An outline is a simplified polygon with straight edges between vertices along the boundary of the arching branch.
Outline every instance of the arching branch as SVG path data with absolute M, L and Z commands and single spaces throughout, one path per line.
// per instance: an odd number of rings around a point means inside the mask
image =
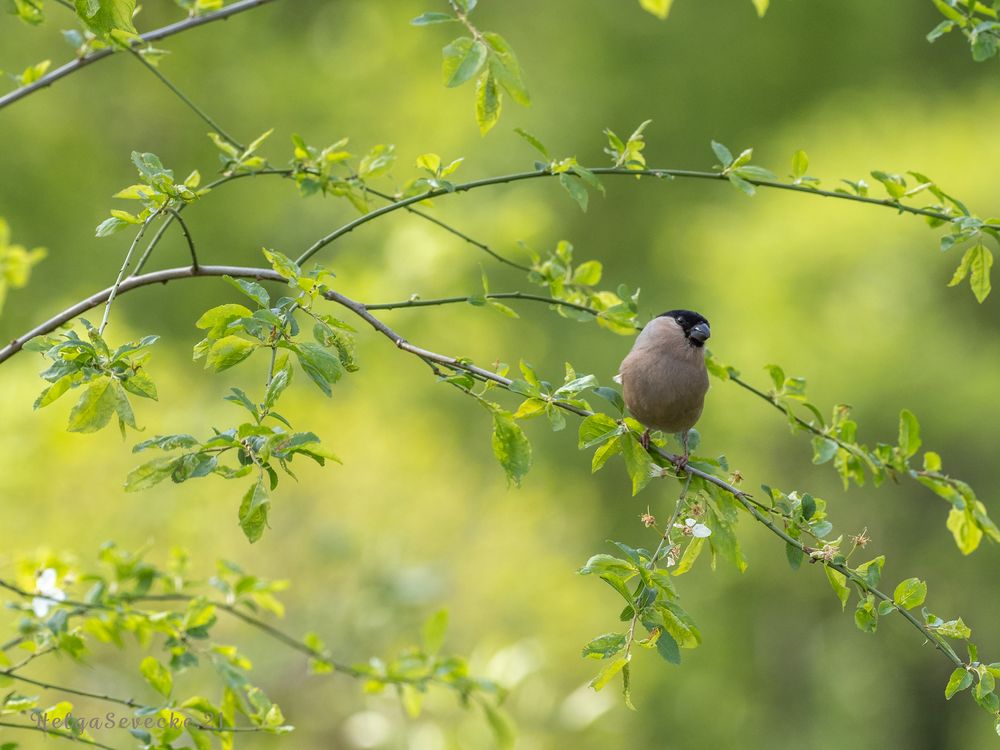
M 54 82 L 71 74 L 90 64 L 106 58 L 114 54 L 114 48 L 106 48 L 64 64 L 36 81 L 0 97 L 0 110 L 41 89 L 51 86 Z M 228 19 L 229 17 L 272 1 L 273 0 L 239 0 L 215 12 L 189 18 L 160 28 L 141 35 L 142 40 L 146 42 L 157 41 L 198 26 L 215 21 Z

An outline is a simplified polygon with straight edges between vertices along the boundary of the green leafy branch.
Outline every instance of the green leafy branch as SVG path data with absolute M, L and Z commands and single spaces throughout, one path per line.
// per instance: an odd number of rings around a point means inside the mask
M 457 37 L 443 48 L 442 74 L 445 85 L 450 88 L 459 86 L 475 78 L 476 82 L 475 114 L 481 135 L 486 135 L 498 121 L 501 113 L 504 91 L 521 106 L 529 106 L 531 102 L 522 71 L 514 51 L 502 36 L 494 32 L 482 32 L 469 19 L 479 0 L 448 0 L 452 13 L 426 12 L 413 19 L 412 25 L 423 26 L 447 23 L 461 23 L 470 35 Z
M 966 629 L 925 612 L 923 623 L 908 611 L 922 603 L 927 588 L 915 579 L 904 580 L 891 598 L 876 588 L 877 580 L 866 576 L 872 565 L 857 569 L 846 567 L 849 555 L 841 557 L 839 550 L 840 539 L 830 543 L 821 540 L 833 530 L 825 520 L 822 501 L 806 496 L 771 494 L 773 507 L 765 506 L 717 474 L 729 469 L 722 458 L 688 462 L 681 471 L 697 480 L 718 497 L 727 497 L 731 507 L 716 512 L 715 518 L 728 519 L 717 528 L 732 527 L 732 500 L 794 549 L 850 579 L 864 594 L 855 623 L 873 633 L 878 616 L 897 611 L 958 667 L 966 667 L 944 639 L 949 638 L 967 639 Z M 540 380 L 535 387 L 526 379 L 528 388 L 498 372 L 483 369 L 466 360 L 439 354 L 412 344 L 371 314 L 364 305 L 330 290 L 325 297 L 350 309 L 398 347 L 416 356 L 436 369 L 441 365 L 456 374 L 446 381 L 471 378 L 517 393 L 529 392 L 529 399 L 536 399 L 545 387 Z M 604 440 L 614 440 L 625 457 L 634 488 L 654 476 L 671 476 L 669 468 L 659 468 L 639 444 L 637 431 L 627 421 L 617 422 L 606 415 L 594 414 L 577 400 L 575 390 L 572 400 L 562 400 L 554 393 L 545 395 L 547 400 L 558 408 L 594 420 L 604 419 L 614 430 L 604 430 Z M 530 460 L 530 452 L 525 449 L 526 437 L 514 421 L 506 422 L 502 430 L 497 430 L 495 418 L 493 434 L 494 451 L 512 482 L 519 482 Z M 816 547 L 807 546 L 762 514 L 761 507 L 782 516 L 795 534 L 810 533 L 821 543 Z M 724 533 L 720 553 L 740 562 L 742 557 L 730 528 Z M 652 458 L 666 461 L 668 466 L 679 465 L 680 457 L 654 445 Z M 981 705 L 989 711 L 997 698 L 983 687 Z M 678 572 L 689 569 L 698 552 L 692 552 L 686 567 L 678 562 Z M 695 539 L 695 523 L 684 525 Z M 855 537 L 855 547 L 862 546 L 863 533 Z M 978 662 L 970 660 L 969 669 L 978 670 Z M 886 604 L 878 609 L 874 603 L 876 599 Z M 591 387 L 593 381 L 585 380 L 585 387 Z M 797 505 L 786 502 L 790 497 Z M 580 431 L 585 431 L 586 419 Z M 799 517 L 794 515 L 796 505 Z
M 134 37 L 130 36 L 131 13 L 126 6 L 135 7 L 135 0 L 76 0 L 76 8 L 80 9 L 80 18 L 89 29 L 96 30 L 97 35 L 114 33 L 127 44 L 147 44 L 214 21 L 223 20 L 242 12 L 255 8 L 273 0 L 238 0 L 213 12 L 192 16 L 186 19 Z M 21 87 L 0 97 L 0 109 L 48 86 L 88 65 L 111 56 L 119 48 L 112 45 L 100 46 L 90 53 L 82 37 L 70 39 L 75 47 L 83 53 L 75 59 L 49 72 L 47 64 L 40 75 Z M 41 22 L 40 4 L 32 0 L 14 0 L 16 12 L 22 20 L 34 23 Z
M 773 387 L 766 393 L 744 380 L 736 369 L 722 364 L 710 355 L 707 362 L 711 374 L 723 381 L 731 381 L 770 404 L 786 416 L 791 430 L 812 433 L 813 463 L 819 465 L 831 462 L 843 481 L 846 490 L 852 481 L 860 487 L 864 484 L 867 471 L 876 487 L 887 479 L 895 481 L 904 476 L 914 479 L 951 504 L 946 524 L 962 554 L 971 554 L 984 538 L 1000 543 L 1000 531 L 970 485 L 943 473 L 941 456 L 933 451 L 925 451 L 921 468 L 914 468 L 911 464 L 922 445 L 919 420 L 911 411 L 905 409 L 900 412 L 897 444 L 878 442 L 873 450 L 857 440 L 858 425 L 850 416 L 850 407 L 842 403 L 833 407 L 831 419 L 827 422 L 818 408 L 807 399 L 805 377 L 787 377 L 779 365 L 767 365 Z M 808 420 L 795 413 L 796 406 L 809 411 Z
M 981 2 L 977 0 L 931 0 L 945 19 L 927 34 L 927 40 L 932 43 L 942 36 L 957 28 L 969 43 L 973 59 L 977 62 L 982 62 L 995 57 L 1000 46 L 1000 2 Z
M 106 543 L 98 554 L 103 569 L 83 572 L 62 557 L 19 559 L 20 580 L 35 579 L 35 591 L 15 581 L 0 579 L 0 587 L 16 595 L 12 607 L 25 613 L 18 626 L 19 636 L 0 647 L 0 685 L 18 682 L 48 691 L 80 696 L 133 709 L 135 719 L 123 719 L 142 746 L 171 747 L 185 731 L 198 749 L 210 747 L 205 733 L 217 734 L 224 747 L 231 747 L 233 732 L 289 732 L 280 708 L 246 677 L 253 665 L 235 646 L 216 641 L 213 632 L 219 611 L 255 628 L 281 644 L 308 657 L 310 674 L 338 673 L 362 680 L 365 693 L 378 692 L 390 686 L 398 690 L 401 702 L 412 716 L 419 712 L 422 695 L 432 686 L 453 690 L 464 706 L 473 701 L 502 723 L 507 721 L 499 707 L 505 692 L 493 682 L 470 676 L 465 659 L 441 653 L 447 626 L 446 612 L 435 613 L 424 626 L 421 645 L 403 650 L 396 658 L 352 665 L 334 660 L 316 633 L 297 639 L 257 616 L 262 610 L 282 618 L 285 609 L 275 594 L 287 588 L 287 582 L 267 580 L 247 573 L 232 562 L 220 561 L 209 583 L 216 593 L 214 598 L 196 590 L 203 586 L 188 578 L 188 555 L 177 549 L 164 569 L 147 562 L 142 552 L 132 553 Z M 60 652 L 81 663 L 90 655 L 90 641 L 123 647 L 130 635 L 146 648 L 159 635 L 165 654 L 164 661 L 146 655 L 138 670 L 160 702 L 146 702 L 48 682 L 20 673 L 36 657 Z M 39 709 L 39 697 L 9 692 L 0 703 L 0 715 L 28 715 L 34 724 L 5 726 L 43 729 L 87 744 L 96 744 L 88 728 L 70 717 L 74 705 L 63 701 L 47 709 Z M 178 677 L 204 663 L 211 664 L 222 684 L 222 700 L 216 703 L 201 695 L 179 696 Z M 89 587 L 82 598 L 70 598 L 57 584 L 69 588 L 78 584 Z M 15 665 L 6 652 L 17 649 L 30 655 Z M 249 726 L 237 726 L 238 715 L 247 718 Z M 44 574 L 33 574 L 44 566 Z

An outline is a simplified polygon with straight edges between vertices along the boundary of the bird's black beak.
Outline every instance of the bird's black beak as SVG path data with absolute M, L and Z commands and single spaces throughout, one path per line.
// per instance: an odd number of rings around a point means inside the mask
M 695 341 L 699 345 L 703 345 L 706 340 L 710 338 L 711 333 L 709 325 L 707 323 L 701 322 L 692 327 L 689 333 L 689 338 Z

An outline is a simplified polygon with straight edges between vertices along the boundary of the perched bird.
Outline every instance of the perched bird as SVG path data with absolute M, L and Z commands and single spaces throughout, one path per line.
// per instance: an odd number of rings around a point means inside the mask
M 643 446 L 648 448 L 650 431 L 655 429 L 670 433 L 679 433 L 684 447 L 684 461 L 688 455 L 687 435 L 700 417 L 709 383 L 703 347 L 711 332 L 707 319 L 695 311 L 679 309 L 663 313 L 649 322 L 638 335 L 631 350 L 622 362 L 616 380 L 622 384 L 624 401 L 632 415 L 647 428 L 642 437 Z

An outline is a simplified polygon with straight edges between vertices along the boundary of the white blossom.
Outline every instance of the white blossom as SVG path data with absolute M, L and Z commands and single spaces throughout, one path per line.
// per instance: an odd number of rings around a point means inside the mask
M 57 571 L 53 568 L 47 568 L 39 573 L 36 579 L 36 590 L 38 594 L 32 601 L 32 608 L 36 616 L 40 618 L 46 617 L 53 604 L 66 600 L 66 593 L 56 586 L 57 578 Z
M 704 524 L 698 522 L 693 518 L 686 518 L 683 525 L 678 523 L 673 524 L 676 528 L 680 528 L 685 535 L 701 538 L 709 537 L 711 533 L 711 529 Z

